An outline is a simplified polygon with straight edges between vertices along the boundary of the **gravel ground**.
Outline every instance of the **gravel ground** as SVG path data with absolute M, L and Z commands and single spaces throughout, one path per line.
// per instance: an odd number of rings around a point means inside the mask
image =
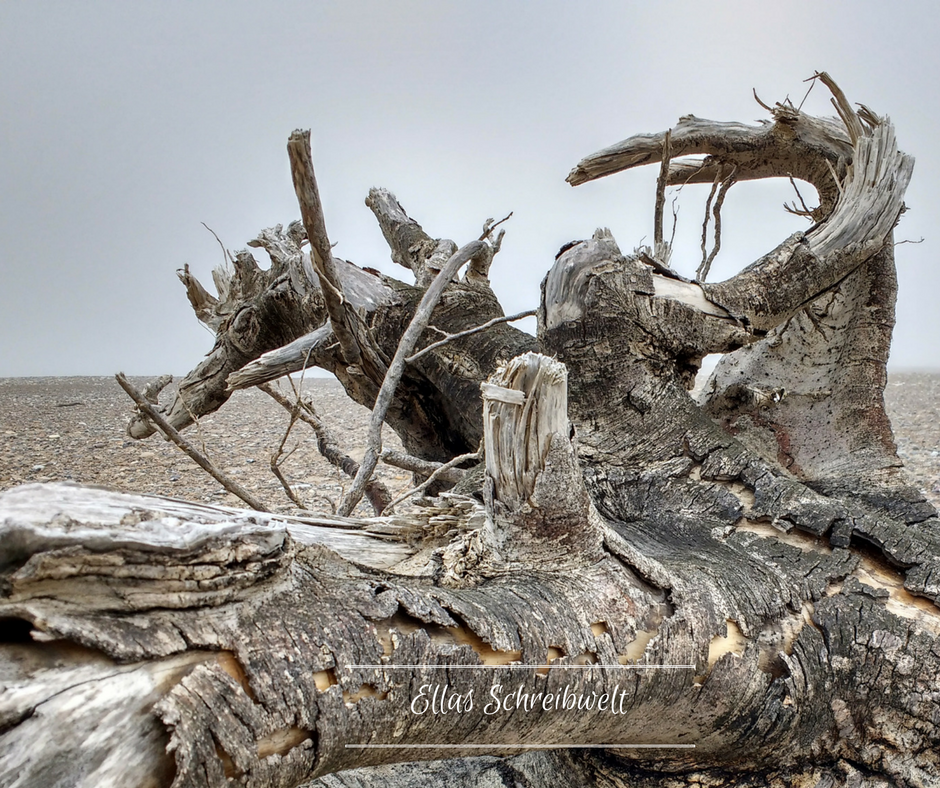
M 0 490 L 26 482 L 68 480 L 127 491 L 150 493 L 244 507 L 244 502 L 228 492 L 174 445 L 155 436 L 139 442 L 126 436 L 126 425 L 134 405 L 113 378 L 105 377 L 0 378 Z M 253 389 L 236 392 L 226 405 L 183 433 L 218 468 L 252 493 L 273 512 L 298 513 L 269 467 L 289 423 L 289 414 L 262 391 Z M 312 429 L 298 421 L 287 440 L 281 471 L 309 510 L 330 511 L 332 502 L 337 506 L 350 480 L 320 456 Z M 303 391 L 333 431 L 340 446 L 359 461 L 364 453 L 369 411 L 350 400 L 335 379 L 306 379 Z M 411 487 L 411 474 L 380 463 L 378 473 L 394 495 Z M 391 430 L 385 429 L 384 447 L 400 449 L 400 442 Z M 132 383 L 140 390 L 150 379 L 131 378 Z M 364 503 L 356 514 L 373 515 L 371 507 Z M 160 396 L 166 402 L 175 388 L 171 384 Z
M 69 480 L 119 489 L 242 506 L 242 502 L 224 489 L 171 444 L 154 437 L 144 441 L 131 441 L 124 432 L 132 403 L 111 377 L 61 377 L 57 378 L 0 378 L 0 489 L 37 481 Z M 208 455 L 215 465 L 258 496 L 271 510 L 286 513 L 299 511 L 288 499 L 270 469 L 270 458 L 282 439 L 290 417 L 265 394 L 255 389 L 237 392 L 226 406 L 187 431 L 186 436 Z M 890 378 L 885 398 L 901 456 L 914 483 L 922 489 L 934 505 L 940 507 L 940 374 L 894 374 Z M 308 508 L 326 512 L 339 501 L 349 480 L 320 457 L 313 434 L 306 425 L 297 424 L 285 447 L 294 450 L 281 469 Z M 368 411 L 350 400 L 335 380 L 309 379 L 303 385 L 321 415 L 332 428 L 341 446 L 358 460 L 364 450 Z M 379 473 L 394 495 L 411 487 L 410 473 L 380 464 Z M 396 437 L 387 429 L 385 447 L 401 448 Z M 361 504 L 359 514 L 370 515 L 372 510 Z M 148 380 L 140 378 L 132 380 L 140 389 Z

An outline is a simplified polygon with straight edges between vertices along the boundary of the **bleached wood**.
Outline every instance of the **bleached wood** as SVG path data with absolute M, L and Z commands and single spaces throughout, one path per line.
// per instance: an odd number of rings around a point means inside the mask
M 654 290 L 654 296 L 672 299 L 693 307 L 706 314 L 721 318 L 730 318 L 731 316 L 729 312 L 707 298 L 700 284 L 687 282 L 653 273 L 652 278 Z
M 308 239 L 311 245 L 311 256 L 314 268 L 320 280 L 323 295 L 330 318 L 331 326 L 348 364 L 357 364 L 360 358 L 360 346 L 345 306 L 342 285 L 336 272 L 317 183 L 314 171 L 310 146 L 310 131 L 295 130 L 288 142 L 288 151 L 295 190 Z
M 841 120 L 808 116 L 787 106 L 777 105 L 773 121 L 754 126 L 733 122 L 719 122 L 686 115 L 671 130 L 670 148 L 673 159 L 668 178 L 669 185 L 692 183 L 712 183 L 722 170 L 729 171 L 728 164 L 736 166 L 736 180 L 792 176 L 814 184 L 819 192 L 821 202 L 829 211 L 837 196 L 837 187 L 828 173 L 833 166 L 841 178 L 846 164 L 852 158 L 852 143 Z M 665 133 L 636 135 L 586 157 L 572 170 L 567 179 L 573 186 L 639 166 L 660 163 L 662 155 Z M 684 157 L 704 155 L 705 160 L 687 161 Z
M 321 514 L 300 517 L 189 502 L 158 496 L 125 493 L 64 483 L 23 485 L 0 494 L 0 530 L 8 559 L 15 555 L 19 560 L 41 551 L 79 545 L 91 549 L 121 546 L 141 551 L 185 550 L 194 549 L 212 539 L 232 541 L 254 541 L 268 551 L 283 545 L 286 534 L 301 544 L 320 544 L 357 563 L 385 570 L 415 553 L 404 541 L 404 533 L 410 526 L 402 518 L 345 518 Z M 72 524 L 66 531 L 60 526 L 63 520 Z
M 237 390 L 259 385 L 302 370 L 308 367 L 317 366 L 318 354 L 322 352 L 331 344 L 336 342 L 330 324 L 326 324 L 284 346 L 261 355 L 256 359 L 230 375 L 227 380 L 228 389 Z
M 539 354 L 528 353 L 514 359 L 497 371 L 483 387 L 486 484 L 484 489 L 488 515 L 487 541 L 502 559 L 513 561 L 543 560 L 556 566 L 596 560 L 600 552 L 601 526 L 585 490 L 575 452 L 569 440 L 570 427 L 567 410 L 567 369 L 558 361 Z
M 52 645 L 0 644 L 0 669 L 4 685 L 0 697 L 0 725 L 16 725 L 3 739 L 3 751 L 0 760 L 0 784 L 7 786 L 43 786 L 66 785 L 78 788 L 122 788 L 129 785 L 151 788 L 170 784 L 174 772 L 173 757 L 166 752 L 167 732 L 149 710 L 168 688 L 181 679 L 194 665 L 215 659 L 211 652 L 192 652 L 146 663 L 120 665 L 96 652 L 61 643 Z
M 841 196 L 833 211 L 824 222 L 807 234 L 814 252 L 821 257 L 852 244 L 875 242 L 881 248 L 900 217 L 904 196 L 912 174 L 914 159 L 898 150 L 894 127 L 885 117 L 870 133 L 860 135 L 856 143 L 852 163 L 841 183 Z
M 512 510 L 519 508 L 533 493 L 537 476 L 542 473 L 553 435 L 567 436 L 568 428 L 567 407 L 567 374 L 563 365 L 537 354 L 525 354 L 500 370 L 483 388 L 484 408 L 484 428 L 487 476 L 494 481 L 496 498 Z

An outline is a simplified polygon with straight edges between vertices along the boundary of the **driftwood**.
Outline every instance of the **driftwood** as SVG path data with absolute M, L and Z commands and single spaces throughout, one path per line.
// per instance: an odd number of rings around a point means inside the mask
M 903 476 L 882 399 L 895 299 L 893 236 L 914 162 L 897 148 L 892 124 L 864 107 L 856 112 L 827 75 L 817 75 L 835 98 L 838 119 L 814 119 L 785 103 L 760 127 L 685 117 L 670 132 L 634 136 L 583 160 L 568 177 L 575 184 L 644 164 L 660 164 L 654 247 L 625 255 L 605 229 L 563 248 L 544 279 L 536 339 L 508 327 L 487 279 L 495 244 L 465 244 L 466 272 L 456 274 L 457 243 L 428 236 L 388 191 L 368 196 L 396 262 L 415 274 L 410 286 L 332 258 L 303 136 L 292 136 L 292 158 L 303 223 L 263 232 L 256 242 L 273 258 L 270 272 L 235 254 L 235 273 L 217 275 L 218 298 L 186 279 L 196 313 L 217 330 L 216 348 L 160 412 L 175 429 L 221 405 L 230 390 L 315 364 L 333 371 L 356 401 L 385 408 L 416 469 L 426 474 L 484 443 L 482 467 L 465 469 L 456 487 L 403 518 L 293 518 L 59 485 L 22 487 L 0 495 L 0 614 L 9 633 L 0 649 L 6 691 L 0 697 L 0 785 L 351 786 L 735 786 L 875 788 L 940 784 L 940 520 Z M 816 186 L 820 206 L 801 209 L 815 222 L 724 283 L 690 280 L 673 273 L 662 221 L 665 187 L 688 182 L 712 184 L 711 214 L 725 184 L 772 176 L 800 178 Z M 708 353 L 726 354 L 697 401 L 688 394 L 701 359 Z M 139 438 L 154 427 L 138 416 L 129 428 Z
M 132 386 L 122 372 L 115 377 L 118 383 L 137 405 L 140 417 L 145 418 L 203 469 L 220 483 L 227 490 L 241 499 L 258 512 L 269 510 L 249 492 L 228 476 L 220 471 L 201 453 L 180 435 L 155 409 L 148 400 L 153 395 L 146 391 L 142 394 Z M 161 388 L 167 383 L 161 379 Z

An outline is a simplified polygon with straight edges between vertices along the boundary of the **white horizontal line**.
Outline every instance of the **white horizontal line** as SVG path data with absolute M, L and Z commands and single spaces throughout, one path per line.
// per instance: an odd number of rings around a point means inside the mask
M 694 749 L 696 744 L 345 744 L 344 748 L 355 749 L 377 749 L 381 748 L 404 749 L 416 749 L 420 748 L 431 749 L 578 749 L 582 748 L 593 749 Z
M 592 669 L 596 668 L 633 670 L 634 669 L 694 669 L 695 665 L 665 665 L 645 664 L 629 665 L 613 664 L 560 665 L 548 664 L 510 664 L 488 665 L 457 665 L 407 664 L 403 665 L 395 664 L 359 664 L 344 666 L 348 669 L 414 669 L 421 668 L 463 670 L 514 669 Z

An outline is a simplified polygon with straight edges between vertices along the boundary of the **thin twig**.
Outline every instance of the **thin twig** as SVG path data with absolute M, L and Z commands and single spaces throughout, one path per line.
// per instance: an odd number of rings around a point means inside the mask
M 797 108 L 797 111 L 801 111 L 803 105 L 810 94 L 812 90 L 816 83 L 816 79 L 814 77 L 804 81 L 804 82 L 809 81 L 810 85 L 800 104 Z
M 319 453 L 331 464 L 350 477 L 355 477 L 359 470 L 359 464 L 340 449 L 332 433 L 319 416 L 310 402 L 300 400 L 299 404 L 300 408 L 297 418 L 311 427 L 316 435 Z M 365 492 L 377 516 L 383 512 L 392 496 L 384 484 L 373 478 L 366 487 Z M 293 403 L 268 384 L 264 383 L 257 386 L 292 414 L 298 403 Z M 331 508 L 335 509 L 335 505 L 330 501 Z
M 200 222 L 214 237 L 222 249 L 223 253 L 223 265 L 227 265 L 230 263 L 234 266 L 234 262 L 232 259 L 231 253 L 227 250 L 217 234 L 204 222 Z
M 289 384 L 294 392 L 296 401 L 295 404 L 296 408 L 302 408 L 302 391 L 305 377 L 305 373 L 309 363 L 309 359 L 313 348 L 311 347 L 306 352 L 303 365 L 300 371 L 300 379 L 295 387 L 293 379 L 290 375 L 286 376 Z
M 799 190 L 793 176 L 788 173 L 789 180 L 801 203 L 802 209 L 797 208 L 795 202 L 791 205 L 784 203 L 784 209 L 791 214 L 814 220 L 814 211 L 808 207 Z
M 673 198 L 671 205 L 673 219 L 670 240 L 668 245 L 671 250 L 673 247 L 677 226 L 677 221 L 679 209 L 678 202 L 678 196 Z M 681 191 L 681 185 L 678 190 Z
M 763 108 L 769 112 L 773 113 L 773 108 L 768 105 L 762 101 L 756 92 L 756 88 L 752 88 L 753 97 L 758 104 Z
M 807 218 L 809 221 L 814 222 L 814 218 L 812 214 L 807 213 L 801 209 L 797 208 L 795 202 L 791 203 L 785 203 L 783 205 L 783 209 L 789 214 L 803 218 Z
M 707 259 L 707 232 L 712 202 L 722 179 L 724 167 L 722 163 L 718 168 L 709 194 L 706 202 L 703 221 L 701 242 L 702 260 L 698 270 L 700 271 L 704 269 Z
M 118 373 L 115 377 L 118 383 L 137 405 L 139 410 L 157 426 L 165 436 L 173 442 L 185 453 L 214 478 L 227 490 L 238 497 L 254 509 L 258 511 L 266 512 L 270 511 L 248 491 L 213 466 L 211 462 L 182 437 L 179 432 L 168 423 L 135 388 L 122 373 Z
M 339 510 L 340 516 L 349 516 L 361 498 L 366 485 L 374 470 L 382 449 L 381 432 L 385 417 L 405 368 L 406 359 L 411 353 L 418 339 L 427 327 L 433 311 L 447 286 L 462 266 L 484 251 L 485 243 L 478 240 L 469 243 L 453 254 L 438 275 L 427 288 L 410 324 L 403 334 L 376 398 L 370 423 L 365 454 L 358 473 Z
M 270 463 L 271 470 L 280 483 L 285 493 L 291 501 L 301 509 L 307 508 L 295 493 L 281 471 L 279 467 L 285 444 L 295 423 L 298 419 L 300 411 L 299 407 L 295 407 L 291 414 L 289 423 L 285 431 L 275 452 L 271 456 Z M 283 458 L 286 460 L 294 450 L 292 450 Z
M 483 232 L 482 233 L 478 240 L 482 241 L 487 239 L 495 228 L 509 220 L 513 216 L 513 212 L 511 212 L 501 220 L 495 222 L 491 219 L 487 220 L 484 224 Z
M 714 235 L 714 245 L 706 260 L 697 272 L 696 277 L 698 281 L 704 282 L 709 272 L 712 263 L 720 250 L 721 242 L 721 209 L 725 198 L 728 191 L 735 181 L 735 175 L 738 167 L 735 167 L 729 176 L 722 183 L 715 201 L 713 209 L 713 215 L 715 224 Z
M 789 180 L 795 191 L 799 199 L 803 209 L 807 214 L 811 214 L 812 212 L 805 202 L 802 196 L 792 175 L 788 174 Z
M 461 463 L 470 460 L 478 460 L 482 458 L 483 454 L 483 445 L 482 443 L 476 452 L 459 455 L 448 462 L 442 465 L 432 473 L 423 483 L 412 489 L 401 494 L 388 505 L 388 509 L 392 509 L 399 503 L 421 492 L 440 477 L 445 472 L 453 469 Z
M 432 326 L 428 327 L 432 329 L 445 334 L 444 338 L 431 344 L 405 359 L 407 363 L 412 363 L 433 350 L 448 343 L 485 330 L 497 324 L 512 322 L 536 315 L 538 310 L 532 309 L 514 315 L 495 318 L 481 325 L 452 334 L 448 334 Z
M 464 478 L 466 471 L 455 468 L 444 470 L 442 463 L 426 460 L 393 450 L 387 449 L 382 451 L 380 458 L 386 464 L 424 476 L 438 472 L 437 476 L 439 480 L 451 483 L 457 483 Z

